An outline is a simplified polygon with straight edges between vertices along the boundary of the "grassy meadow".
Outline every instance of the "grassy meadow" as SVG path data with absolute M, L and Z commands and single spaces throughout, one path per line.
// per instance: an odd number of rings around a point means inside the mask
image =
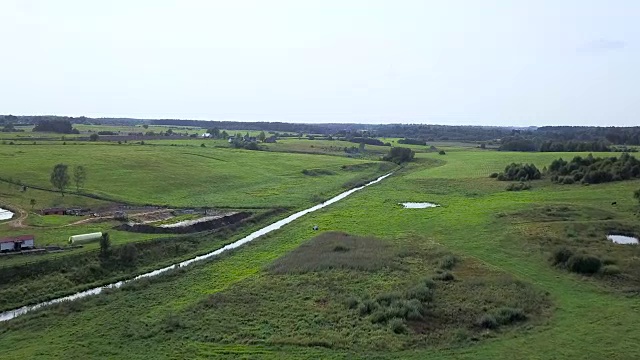
M 637 202 L 632 196 L 640 181 L 628 181 L 586 186 L 553 184 L 547 179 L 533 181 L 531 191 L 504 191 L 508 184 L 487 177 L 512 162 L 534 162 L 540 169 L 558 157 L 571 158 L 579 153 L 510 153 L 451 146 L 445 155 L 418 153 L 415 161 L 381 182 L 216 259 L 154 279 L 140 281 L 99 296 L 34 312 L 0 325 L 0 344 L 5 359 L 62 357 L 67 359 L 106 358 L 368 358 L 463 359 L 564 358 L 631 359 L 640 357 L 638 293 L 638 247 L 608 243 L 605 237 L 614 228 L 639 235 Z M 87 189 L 105 188 L 104 194 L 162 201 L 200 203 L 196 195 L 183 195 L 191 191 L 199 194 L 208 187 L 224 192 L 217 197 L 202 195 L 218 204 L 265 205 L 254 194 L 271 187 L 276 205 L 302 203 L 312 194 L 336 189 L 349 178 L 341 173 L 341 166 L 365 162 L 339 157 L 278 153 L 258 153 L 236 150 L 163 148 L 134 148 L 148 179 L 127 170 L 135 164 L 115 146 L 97 145 L 95 173 L 103 175 L 88 182 Z M 551 263 L 550 259 L 559 244 L 604 258 L 620 267 L 621 274 L 578 275 Z M 112 154 L 132 183 L 145 185 L 118 190 L 117 166 L 108 164 Z M 227 170 L 229 191 L 208 182 L 197 172 L 206 170 L 209 178 L 220 179 L 216 164 Z M 325 168 L 337 173 L 307 180 L 300 171 L 306 168 Z M 442 206 L 428 209 L 403 209 L 398 202 L 435 202 Z M 188 176 L 176 173 L 168 166 L 155 168 L 150 164 L 166 162 L 173 165 L 188 163 Z M 25 177 L 31 170 L 15 159 L 10 168 L 14 177 Z M 287 194 L 284 178 L 306 189 L 305 194 Z M 193 180 L 186 189 L 171 189 L 173 177 Z M 264 172 L 265 186 L 247 168 L 249 163 Z M 38 184 L 46 182 L 46 176 L 38 171 L 31 173 Z M 152 172 L 164 173 L 163 181 L 149 177 Z M 7 159 L 14 157 L 3 147 L 0 152 Z M 35 166 L 44 170 L 51 166 L 43 161 Z M 333 178 L 332 187 L 319 184 Z
M 87 168 L 88 178 L 82 191 L 101 196 L 110 200 L 128 203 L 179 206 L 201 206 L 239 208 L 259 208 L 296 207 L 317 202 L 321 199 L 326 199 L 339 192 L 343 185 L 358 180 L 371 178 L 393 167 L 388 166 L 381 171 L 379 162 L 373 163 L 357 172 L 344 170 L 343 166 L 365 164 L 365 160 L 342 157 L 211 148 L 194 147 L 91 143 L 87 142 L 63 145 L 58 142 L 53 144 L 12 146 L 0 144 L 0 161 L 3 165 L 1 177 L 52 190 L 49 178 L 51 170 L 55 164 L 63 162 L 71 166 L 82 165 Z M 304 169 L 327 169 L 331 175 L 313 177 L 302 174 Z M 68 190 L 76 191 L 71 185 Z

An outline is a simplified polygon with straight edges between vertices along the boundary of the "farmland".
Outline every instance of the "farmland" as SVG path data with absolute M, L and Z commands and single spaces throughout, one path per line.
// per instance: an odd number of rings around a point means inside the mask
M 207 358 L 471 358 L 635 358 L 640 356 L 637 298 L 640 279 L 638 247 L 611 244 L 604 236 L 613 228 L 638 235 L 637 203 L 632 194 L 640 185 L 636 180 L 586 186 L 553 184 L 547 179 L 532 181 L 531 191 L 505 191 L 508 183 L 487 177 L 513 162 L 533 163 L 541 169 L 556 158 L 588 154 L 500 152 L 444 143 L 445 156 L 415 145 L 416 159 L 381 182 L 212 261 L 191 266 L 157 278 L 135 282 L 102 295 L 37 311 L 0 325 L 3 358 Z M 289 139 L 268 146 L 272 151 L 246 151 L 188 143 L 178 146 L 94 143 L 0 146 L 3 176 L 48 189 L 48 174 L 54 163 L 84 164 L 91 172 L 85 187 L 79 194 L 60 195 L 31 188 L 22 194 L 14 187 L 0 185 L 4 200 L 28 209 L 29 198 L 39 193 L 48 207 L 60 202 L 97 206 L 104 202 L 126 201 L 142 204 L 262 209 L 275 208 L 300 209 L 340 192 L 351 184 L 393 169 L 373 159 L 377 147 L 371 146 L 370 158 L 348 158 L 344 152 L 329 150 L 338 142 Z M 549 261 L 560 245 L 614 262 L 622 274 L 581 276 Z M 260 226 L 260 221 L 224 235 L 206 234 L 193 242 L 200 251 L 220 245 Z M 55 234 L 67 220 L 42 220 L 31 214 L 27 223 Z M 436 202 L 440 207 L 428 209 L 403 209 L 398 202 Z M 171 258 L 141 258 L 138 271 Z M 114 245 L 153 239 L 124 234 Z M 54 290 L 32 281 L 42 296 Z M 129 272 L 119 268 L 108 276 L 121 276 Z M 89 199 L 81 193 L 98 194 L 103 200 Z M 94 231 L 90 224 L 76 230 Z M 6 286 L 0 293 L 16 290 Z

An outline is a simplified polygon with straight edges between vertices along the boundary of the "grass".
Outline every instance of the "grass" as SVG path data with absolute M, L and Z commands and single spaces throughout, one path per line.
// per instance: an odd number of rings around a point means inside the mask
M 602 249 L 595 242 L 612 224 L 631 225 L 637 222 L 638 205 L 631 195 L 640 185 L 639 180 L 588 186 L 561 186 L 540 179 L 530 191 L 506 192 L 503 184 L 487 177 L 512 162 L 532 163 L 541 168 L 557 157 L 570 157 L 576 154 L 512 153 L 451 148 L 445 156 L 418 152 L 416 161 L 379 184 L 299 220 L 220 259 L 193 267 L 179 276 L 156 279 L 136 290 L 111 292 L 64 308 L 48 308 L 0 325 L 0 345 L 6 359 L 65 357 L 69 359 L 95 357 L 139 359 L 152 357 L 187 358 L 402 358 L 429 359 L 588 358 L 626 359 L 640 357 L 640 336 L 636 329 L 640 319 L 635 294 L 618 291 L 626 285 L 571 273 L 550 264 L 549 257 L 559 240 L 578 239 L 570 245 L 594 253 Z M 402 292 L 439 268 L 444 256 L 434 254 L 443 248 L 463 259 L 451 268 L 455 281 L 437 281 L 433 307 L 442 310 L 442 318 L 457 319 L 457 307 L 448 308 L 445 304 L 463 304 L 466 299 L 478 299 L 463 306 L 464 324 L 492 317 L 499 326 L 486 336 L 477 336 L 473 327 L 446 324 L 441 338 L 428 327 L 424 327 L 426 341 L 413 340 L 419 331 L 406 319 L 407 333 L 383 326 L 374 323 L 347 305 L 348 299 L 362 301 L 368 291 L 372 298 L 385 293 Z M 401 252 L 413 249 L 433 249 L 433 255 L 421 260 L 406 257 L 408 270 L 384 268 L 377 273 L 346 269 L 287 275 L 271 274 L 263 270 L 316 235 L 311 228 L 315 226 L 356 236 L 382 238 Z M 615 247 L 612 254 L 623 274 L 625 263 L 636 259 L 634 247 Z M 443 206 L 429 209 L 402 209 L 395 204 L 407 201 L 432 201 Z M 549 315 L 543 301 L 528 301 L 542 292 L 554 304 Z M 552 208 L 550 214 L 538 214 L 534 209 Z M 295 169 L 296 175 L 302 177 L 305 166 Z M 484 311 L 483 304 L 488 298 L 492 305 Z M 308 179 L 331 179 L 336 176 L 321 176 Z M 563 214 L 563 206 L 570 208 L 569 214 Z M 520 310 L 528 317 L 521 322 Z M 510 320 L 514 325 L 499 325 Z M 593 232 L 593 238 L 581 236 Z M 345 311 L 354 311 L 347 319 Z
M 77 145 L 30 145 L 18 146 L 0 145 L 0 161 L 3 165 L 3 177 L 50 189 L 49 177 L 51 170 L 56 163 L 63 162 L 72 166 L 84 164 L 88 172 L 88 178 L 83 191 L 113 200 L 131 203 L 182 206 L 243 207 L 295 207 L 309 204 L 313 195 L 329 197 L 334 194 L 341 184 L 359 178 L 371 178 L 380 173 L 377 168 L 365 173 L 356 173 L 341 171 L 341 166 L 359 164 L 365 161 L 339 157 L 240 150 L 192 147 L 152 146 L 81 143 Z M 313 163 L 315 168 L 333 172 L 336 174 L 329 177 L 307 177 L 301 172 Z

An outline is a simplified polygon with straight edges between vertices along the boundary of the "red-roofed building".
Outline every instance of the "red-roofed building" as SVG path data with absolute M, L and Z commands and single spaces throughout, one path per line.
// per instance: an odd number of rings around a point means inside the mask
M 0 239 L 0 251 L 4 252 L 7 251 L 16 251 L 18 250 L 34 248 L 35 244 L 35 235 L 22 235 L 20 236 L 12 237 L 8 238 Z
M 49 208 L 47 209 L 43 209 L 40 211 L 42 215 L 65 215 L 65 209 L 63 208 Z

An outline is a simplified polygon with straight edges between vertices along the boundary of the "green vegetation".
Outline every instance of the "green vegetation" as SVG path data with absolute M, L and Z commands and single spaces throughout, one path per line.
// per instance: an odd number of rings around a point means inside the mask
M 68 166 L 65 164 L 56 164 L 53 169 L 50 176 L 50 181 L 54 188 L 58 189 L 63 197 L 64 195 L 64 190 L 68 185 L 70 180 L 68 172 Z
M 534 164 L 510 163 L 512 164 L 507 165 L 503 173 L 499 174 L 496 176 L 489 176 L 497 178 L 500 181 L 526 181 L 539 179 L 541 178 L 541 174 Z
M 409 148 L 399 147 L 394 147 L 389 150 L 389 153 L 382 160 L 394 162 L 398 164 L 411 161 L 415 157 L 415 152 Z
M 606 234 L 638 234 L 637 201 L 632 197 L 640 179 L 580 186 L 565 186 L 542 180 L 528 191 L 505 192 L 505 184 L 486 177 L 512 163 L 543 167 L 558 158 L 558 154 L 501 152 L 434 142 L 447 156 L 411 145 L 415 157 L 383 181 L 214 260 L 153 279 L 142 280 L 85 300 L 48 307 L 0 325 L 0 345 L 6 359 L 63 357 L 69 359 L 102 358 L 353 358 L 474 359 L 549 358 L 633 358 L 640 357 L 636 292 L 640 283 L 639 247 L 615 244 L 606 239 Z M 312 195 L 328 197 L 343 187 L 387 171 L 379 162 L 346 158 L 343 150 L 331 150 L 331 140 L 290 139 L 264 145 L 269 151 L 234 150 L 215 139 L 200 149 L 201 140 L 148 140 L 145 146 L 97 142 L 86 145 L 51 144 L 0 146 L 0 158 L 14 182 L 0 184 L 9 201 L 25 210 L 35 198 L 39 208 L 54 202 L 104 204 L 103 200 L 34 189 L 19 191 L 18 182 L 50 188 L 46 175 L 63 157 L 72 166 L 82 163 L 92 172 L 82 192 L 157 204 L 302 207 L 312 203 Z M 83 278 L 101 283 L 222 246 L 275 217 L 225 233 L 144 239 L 108 230 L 112 245 L 108 261 L 99 261 L 99 243 L 78 250 L 77 254 L 54 257 L 23 283 L 14 270 L 0 272 L 5 280 L 0 287 L 4 306 L 56 296 L 61 289 L 79 289 L 90 285 Z M 445 205 L 436 209 L 402 209 L 399 202 L 426 200 Z M 106 224 L 73 226 L 74 231 L 104 230 Z M 308 176 L 304 170 L 327 169 L 334 175 Z M 324 155 L 285 153 L 290 149 Z M 0 230 L 25 233 L 2 224 Z M 366 145 L 367 157 L 379 147 Z M 75 157 L 80 149 L 93 156 Z M 64 229 L 46 229 L 61 236 Z M 63 217 L 42 224 L 68 221 Z M 27 225 L 38 218 L 29 213 Z M 260 195 L 277 190 L 263 201 Z M 317 234 L 314 225 L 329 232 Z
M 620 157 L 594 158 L 591 153 L 586 157 L 576 156 L 569 163 L 561 158 L 553 161 L 548 170 L 553 182 L 568 184 L 579 182 L 586 184 L 595 184 L 614 181 L 619 181 L 632 179 L 640 177 L 640 161 L 627 153 L 622 153 Z

